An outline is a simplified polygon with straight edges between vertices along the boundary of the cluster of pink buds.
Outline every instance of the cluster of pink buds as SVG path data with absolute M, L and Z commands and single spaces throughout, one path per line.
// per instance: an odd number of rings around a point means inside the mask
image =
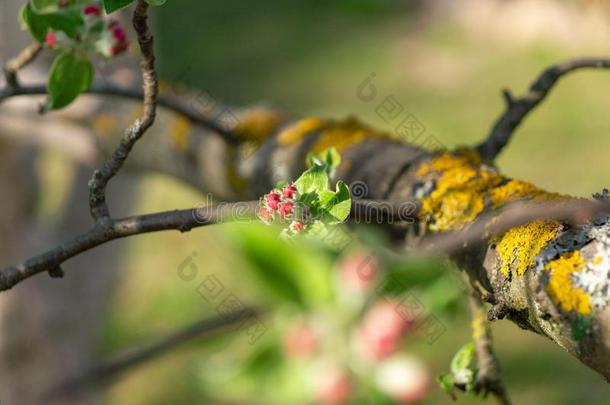
M 115 56 L 125 51 L 128 47 L 128 43 L 127 36 L 124 30 L 117 21 L 111 20 L 108 25 L 108 28 L 111 34 L 112 38 L 112 42 L 110 50 L 110 55 Z
M 264 223 L 271 224 L 277 217 L 281 220 L 292 220 L 288 228 L 292 234 L 298 234 L 305 228 L 305 224 L 302 220 L 295 217 L 295 203 L 298 196 L 297 187 L 293 184 L 288 184 L 281 189 L 274 189 L 263 197 L 261 201 L 261 206 L 258 212 L 258 216 Z

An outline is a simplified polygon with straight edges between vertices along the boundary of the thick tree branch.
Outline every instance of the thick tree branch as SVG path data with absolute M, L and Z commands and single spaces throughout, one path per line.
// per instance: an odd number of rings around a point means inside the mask
M 148 26 L 147 15 L 149 5 L 143 0 L 138 0 L 133 16 L 133 26 L 137 34 L 138 41 L 142 55 L 141 68 L 142 72 L 144 96 L 143 101 L 144 112 L 142 117 L 134 122 L 127 130 L 118 147 L 100 169 L 95 171 L 89 183 L 90 192 L 89 203 L 92 217 L 95 221 L 108 219 L 110 215 L 106 200 L 106 188 L 108 183 L 120 170 L 135 144 L 153 124 L 156 116 L 156 101 L 158 90 L 158 83 L 155 69 L 154 40 Z
M 157 101 L 158 106 L 166 108 L 183 116 L 195 124 L 210 130 L 219 135 L 228 143 L 232 145 L 238 145 L 241 141 L 240 137 L 234 132 L 226 128 L 220 123 L 211 118 L 207 117 L 194 107 L 188 102 L 179 97 L 171 95 L 172 96 L 158 96 Z M 89 94 L 121 97 L 136 100 L 142 100 L 144 96 L 143 91 L 138 89 L 124 87 L 108 83 L 101 83 L 94 83 L 87 92 Z M 47 94 L 47 89 L 45 84 L 35 84 L 33 85 L 21 85 L 16 88 L 9 86 L 0 89 L 0 102 L 11 97 Z
M 527 93 L 520 97 L 514 98 L 508 90 L 503 91 L 507 106 L 505 111 L 495 123 L 490 133 L 485 141 L 475 147 L 483 159 L 489 161 L 493 161 L 509 141 L 514 131 L 522 121 L 538 104 L 542 102 L 555 84 L 562 76 L 579 69 L 588 68 L 610 68 L 610 59 L 604 58 L 585 57 L 566 61 L 548 68 L 531 84 Z
M 38 42 L 34 42 L 22 50 L 20 54 L 13 59 L 7 62 L 3 68 L 6 81 L 9 88 L 17 91 L 20 87 L 17 75 L 18 71 L 27 65 L 35 59 L 42 49 L 40 44 Z M 3 99 L 0 95 L 0 101 Z
M 256 308 L 246 307 L 241 310 L 231 313 L 203 319 L 147 345 L 130 350 L 99 366 L 85 372 L 81 375 L 58 384 L 49 390 L 45 400 L 57 398 L 96 385 L 102 384 L 124 372 L 162 355 L 187 343 L 196 339 L 208 337 L 224 331 L 229 327 L 244 323 L 256 318 L 261 314 Z

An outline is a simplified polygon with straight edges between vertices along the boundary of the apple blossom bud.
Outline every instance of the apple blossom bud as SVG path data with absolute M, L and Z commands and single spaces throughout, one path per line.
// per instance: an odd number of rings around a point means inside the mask
M 352 384 L 349 376 L 347 372 L 336 368 L 329 368 L 331 369 L 326 369 L 317 376 L 316 387 L 316 396 L 320 404 L 329 405 L 344 405 L 349 401 L 352 391 Z
M 286 201 L 280 203 L 278 209 L 281 218 L 285 218 L 290 216 L 293 212 L 294 208 L 294 204 L 292 202 Z
M 394 299 L 383 299 L 375 304 L 366 314 L 360 330 L 360 343 L 362 346 L 362 350 L 366 356 L 374 360 L 380 360 L 395 352 L 400 346 L 401 340 L 405 333 L 411 327 L 411 322 L 403 317 L 398 310 L 398 306 L 401 305 L 399 301 Z
M 285 186 L 282 191 L 283 196 L 287 198 L 293 199 L 296 196 L 297 190 L 296 186 L 294 184 L 290 184 L 290 185 Z
M 284 343 L 284 349 L 287 354 L 292 357 L 305 358 L 312 357 L 318 351 L 320 343 L 318 333 L 310 324 L 303 322 L 290 329 L 287 333 Z
M 281 197 L 279 193 L 280 192 L 275 192 L 275 191 L 268 194 L 264 197 L 266 205 L 271 209 L 274 210 L 278 210 Z
M 304 223 L 300 221 L 292 221 L 291 225 L 290 223 L 290 231 L 296 234 L 302 231 L 304 227 Z
M 428 370 L 421 360 L 411 355 L 403 354 L 389 358 L 380 363 L 377 368 L 375 374 L 375 382 L 380 391 L 386 394 L 399 403 L 410 403 L 422 400 L 428 392 L 430 385 L 430 376 Z
M 268 224 L 273 221 L 273 216 L 274 216 L 272 211 L 265 207 L 261 207 L 258 212 L 257 215 L 259 219 Z
M 338 264 L 339 276 L 341 281 L 341 285 L 352 292 L 364 292 L 372 290 L 378 278 L 379 267 L 379 263 L 373 256 L 358 252 L 347 254 Z
M 93 4 L 88 4 L 84 6 L 82 10 L 84 15 L 89 16 L 100 16 L 101 14 L 101 10 L 97 5 Z
M 56 34 L 51 30 L 49 30 L 46 35 L 44 43 L 45 46 L 49 48 L 53 48 L 57 47 L 58 43 L 58 40 Z

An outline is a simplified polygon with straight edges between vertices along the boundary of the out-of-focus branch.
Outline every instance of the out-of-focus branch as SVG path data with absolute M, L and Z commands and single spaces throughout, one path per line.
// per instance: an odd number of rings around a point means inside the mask
M 610 59 L 606 58 L 585 57 L 569 60 L 552 66 L 543 71 L 539 77 L 531 84 L 527 93 L 521 97 L 515 98 L 506 88 L 503 93 L 507 105 L 505 111 L 495 123 L 486 140 L 478 145 L 476 148 L 484 160 L 493 161 L 509 141 L 514 131 L 522 121 L 539 103 L 543 101 L 551 89 L 562 76 L 579 69 L 588 68 L 610 68 Z
M 222 137 L 228 143 L 233 145 L 241 143 L 241 141 L 238 135 L 215 120 L 204 115 L 189 102 L 180 97 L 171 95 L 173 96 L 159 96 L 157 99 L 157 105 L 173 111 L 187 118 L 193 123 L 202 127 L 208 129 Z M 87 93 L 97 95 L 121 97 L 136 100 L 142 100 L 144 95 L 142 90 L 133 88 L 129 88 L 109 83 L 100 82 L 92 84 Z M 47 94 L 47 89 L 45 84 L 36 84 L 34 85 L 21 85 L 16 88 L 8 86 L 4 88 L 0 88 L 0 102 L 11 97 L 19 96 L 42 95 Z
M 147 345 L 130 350 L 103 364 L 85 372 L 81 375 L 60 383 L 50 389 L 47 394 L 44 403 L 51 399 L 57 399 L 61 397 L 92 386 L 102 384 L 126 371 L 156 358 L 193 340 L 208 337 L 221 332 L 232 326 L 244 324 L 260 316 L 260 311 L 252 307 L 246 307 L 228 314 L 220 315 L 211 318 L 207 317 Z
M 20 86 L 17 75 L 18 71 L 27 65 L 35 59 L 42 49 L 40 44 L 38 42 L 34 42 L 22 50 L 20 54 L 6 63 L 3 69 L 6 81 L 9 88 L 15 90 L 19 89 Z
M 223 222 L 245 220 L 253 217 L 258 201 L 226 203 L 216 205 L 190 209 L 170 211 L 130 217 L 122 219 L 97 222 L 90 230 L 48 251 L 33 257 L 18 265 L 5 268 L 0 270 L 0 291 L 8 290 L 20 282 L 36 274 L 47 271 L 53 276 L 62 277 L 61 265 L 70 258 L 113 240 L 140 234 L 169 230 L 177 230 L 181 232 L 187 232 L 194 228 Z
M 486 318 L 485 311 L 483 304 L 479 298 L 471 293 L 469 296 L 469 305 L 472 318 L 472 335 L 474 343 L 477 367 L 477 372 L 475 386 L 475 390 L 486 395 L 490 393 L 494 396 L 499 404 L 506 405 L 510 405 L 510 400 L 501 380 L 501 375 L 499 365 L 493 349 L 491 332 L 489 322 Z
M 106 188 L 109 181 L 119 172 L 135 144 L 153 124 L 156 116 L 156 101 L 158 90 L 158 83 L 155 69 L 154 40 L 148 26 L 147 15 L 149 5 L 143 0 L 138 0 L 133 16 L 133 26 L 137 34 L 138 41 L 142 56 L 141 67 L 144 93 L 143 102 L 144 111 L 143 116 L 135 121 L 127 130 L 118 147 L 100 169 L 95 171 L 89 183 L 90 192 L 89 197 L 89 202 L 92 218 L 97 221 L 109 219 L 110 215 L 106 200 Z

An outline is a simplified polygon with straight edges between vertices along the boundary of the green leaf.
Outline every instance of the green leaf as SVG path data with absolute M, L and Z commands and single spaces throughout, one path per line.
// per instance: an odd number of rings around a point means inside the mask
M 307 194 L 313 192 L 317 193 L 328 190 L 329 184 L 328 176 L 323 165 L 316 165 L 305 171 L 295 182 L 295 186 L 300 194 Z
M 347 185 L 342 181 L 338 181 L 336 188 L 336 192 L 328 191 L 323 191 L 319 193 L 320 208 L 324 213 L 326 218 L 323 219 L 325 223 L 330 224 L 342 223 L 348 218 L 351 211 L 351 201 L 349 189 Z
M 76 58 L 72 53 L 61 53 L 55 60 L 51 69 L 48 86 L 49 99 L 44 109 L 59 109 L 68 105 L 82 93 L 88 90 L 93 80 L 93 68 L 91 62 L 87 59 Z
M 331 279 L 331 265 L 330 258 L 326 257 L 305 240 L 300 240 L 298 246 L 279 238 L 277 230 L 273 228 L 257 223 L 251 223 L 246 225 L 225 228 L 232 237 L 239 251 L 250 266 L 253 274 L 264 289 L 268 292 L 270 297 L 294 303 L 304 307 L 311 307 L 323 302 L 327 302 L 332 298 Z
M 147 3 L 153 6 L 160 6 L 166 3 L 166 0 L 146 0 Z
M 449 374 L 441 374 L 437 376 L 437 381 L 442 389 L 447 392 L 452 392 L 452 391 L 454 387 L 454 381 L 453 377 Z
M 462 347 L 455 355 L 452 359 L 450 369 L 453 374 L 460 374 L 463 370 L 468 368 L 473 360 L 474 354 L 474 342 L 469 342 Z
M 135 1 L 136 0 L 103 0 L 103 5 L 105 10 L 107 14 L 110 14 L 118 10 L 127 6 Z M 148 3 L 153 4 L 149 0 Z
M 21 14 L 21 20 L 30 33 L 38 42 L 43 43 L 47 33 L 50 29 L 54 31 L 61 31 L 71 38 L 75 38 L 83 22 L 80 12 L 72 8 L 56 12 L 40 12 L 35 10 L 31 3 L 27 3 L 22 9 Z

